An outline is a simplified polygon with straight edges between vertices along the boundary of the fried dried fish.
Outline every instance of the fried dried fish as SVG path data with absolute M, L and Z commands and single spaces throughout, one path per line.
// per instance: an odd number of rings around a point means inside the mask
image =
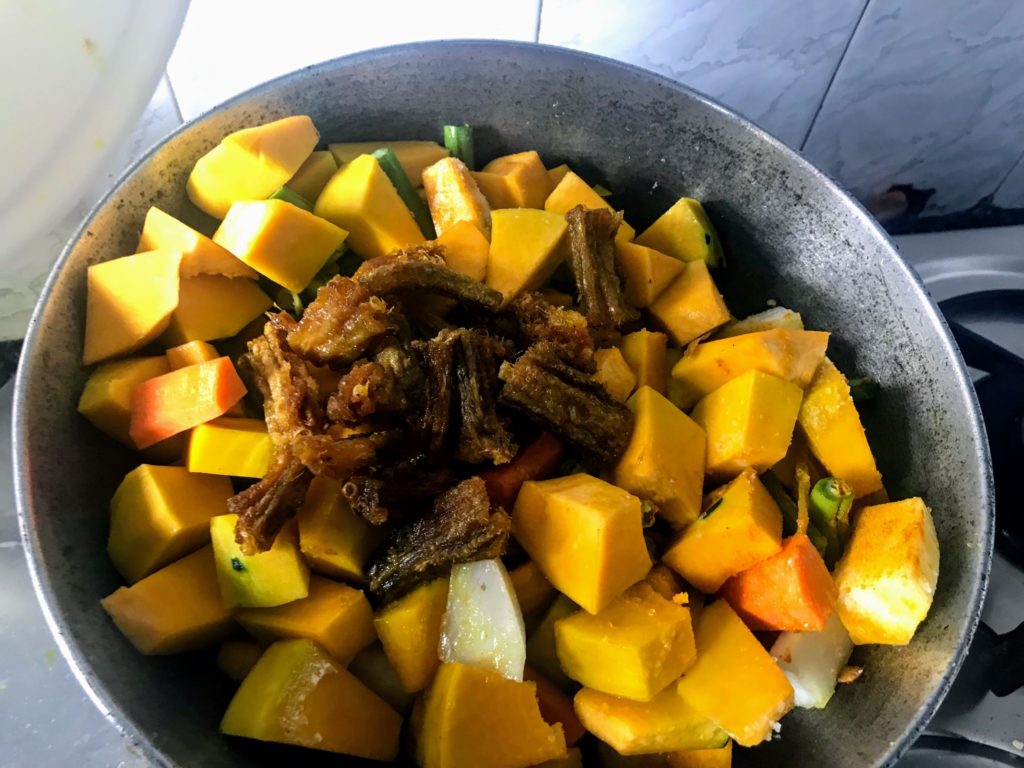
M 566 214 L 570 251 L 568 264 L 577 288 L 580 304 L 589 324 L 594 328 L 606 331 L 639 319 L 639 311 L 625 302 L 620 282 L 615 270 L 614 239 L 622 219 L 621 214 L 604 208 L 590 210 L 579 204 Z
M 423 359 L 424 389 L 420 412 L 412 425 L 418 441 L 428 455 L 437 456 L 444 451 L 449 441 L 455 392 L 453 371 L 454 353 L 454 336 L 439 336 L 427 341 L 413 344 Z
M 423 453 L 376 465 L 368 469 L 368 474 L 352 476 L 342 487 L 342 491 L 355 513 L 375 526 L 401 519 L 415 513 L 421 514 L 422 499 L 436 496 L 451 486 L 454 480 L 454 474 L 449 466 L 431 464 Z
M 354 365 L 339 381 L 337 391 L 330 395 L 327 405 L 327 415 L 333 421 L 345 424 L 356 424 L 377 413 L 391 413 L 405 411 L 409 406 L 406 396 L 395 376 L 386 368 L 377 362 L 365 361 Z
M 460 483 L 437 498 L 430 513 L 419 520 L 396 531 L 393 543 L 383 556 L 369 568 L 369 584 L 371 591 L 380 597 L 393 598 L 419 583 L 444 574 L 454 564 L 498 557 L 504 554 L 511 529 L 511 520 L 502 508 L 492 509 L 483 479 L 473 477 Z
M 303 503 L 312 475 L 302 462 L 282 451 L 277 451 L 271 465 L 263 479 L 228 500 L 227 505 L 228 511 L 238 516 L 234 537 L 245 555 L 252 555 L 270 549 L 277 534 Z
M 515 317 L 516 335 L 524 348 L 536 342 L 551 342 L 560 357 L 575 366 L 589 372 L 594 370 L 594 343 L 588 328 L 588 321 L 584 316 L 574 310 L 553 305 L 538 292 L 526 292 L 516 297 L 508 306 L 508 311 Z
M 592 379 L 588 374 L 565 363 L 549 342 L 532 345 L 515 363 L 505 362 L 498 375 L 505 383 L 498 401 L 523 413 L 570 444 L 605 464 L 615 462 L 626 448 L 633 429 L 634 416 L 626 406 L 613 399 L 602 385 Z
M 501 421 L 497 413 L 498 366 L 512 352 L 506 344 L 492 337 L 465 328 L 442 332 L 441 336 L 450 335 L 455 337 L 454 362 L 455 378 L 458 386 L 459 422 L 455 448 L 455 458 L 469 463 L 479 463 L 488 460 L 496 464 L 508 463 L 516 454 L 518 446 Z

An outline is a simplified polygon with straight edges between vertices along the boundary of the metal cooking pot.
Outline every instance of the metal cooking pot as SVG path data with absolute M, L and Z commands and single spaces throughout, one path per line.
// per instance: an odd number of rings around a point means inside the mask
M 877 377 L 883 394 L 865 410 L 866 425 L 892 497 L 922 495 L 932 507 L 943 555 L 935 606 L 908 648 L 863 648 L 866 671 L 860 682 L 842 686 L 825 711 L 795 711 L 784 720 L 781 737 L 752 751 L 740 750 L 736 763 L 769 766 L 890 766 L 925 726 L 951 683 L 978 621 L 990 561 L 993 513 L 989 457 L 974 392 L 945 325 L 920 283 L 870 216 L 821 173 L 776 140 L 724 108 L 667 79 L 598 57 L 534 45 L 487 42 L 452 42 L 409 45 L 354 55 L 303 70 L 256 88 L 185 126 L 131 168 L 78 232 L 51 274 L 29 328 L 17 381 L 14 424 L 15 479 L 22 529 L 39 597 L 60 647 L 91 697 L 108 718 L 160 765 L 212 768 L 287 764 L 296 758 L 271 745 L 226 739 L 216 729 L 233 689 L 206 654 L 151 659 L 136 653 L 103 612 L 98 601 L 121 584 L 105 553 L 109 500 L 120 478 L 138 459 L 87 424 L 74 410 L 87 373 L 81 366 L 86 266 L 133 252 L 146 210 L 153 204 L 209 231 L 211 224 L 186 200 L 185 179 L 194 162 L 230 131 L 299 112 L 311 115 L 325 140 L 437 138 L 444 122 L 473 123 L 479 159 L 535 147 L 549 165 L 563 161 L 613 190 L 639 230 L 682 194 L 702 199 L 722 236 L 730 263 L 717 277 L 735 315 L 761 310 L 769 298 L 801 311 L 810 327 L 834 331 L 830 353 L 844 370 Z M 337 756 L 310 754 L 303 764 L 360 764 Z

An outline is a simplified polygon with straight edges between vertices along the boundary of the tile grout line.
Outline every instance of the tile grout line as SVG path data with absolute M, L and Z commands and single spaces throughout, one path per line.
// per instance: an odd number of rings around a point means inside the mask
M 835 67 L 823 92 L 820 100 L 799 146 L 799 152 L 803 151 L 826 101 L 829 92 L 835 81 L 841 67 L 870 5 L 873 0 L 864 0 L 864 4 L 856 21 L 853 25 L 849 36 L 838 59 Z

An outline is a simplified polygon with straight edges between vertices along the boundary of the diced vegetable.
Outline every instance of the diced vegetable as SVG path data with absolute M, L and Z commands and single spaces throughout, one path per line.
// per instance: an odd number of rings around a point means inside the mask
M 717 331 L 716 338 L 728 338 L 744 334 L 776 329 L 804 330 L 803 318 L 799 313 L 781 306 L 777 306 L 769 309 L 729 323 Z
M 268 648 L 244 680 L 230 703 L 220 725 L 223 734 L 305 747 L 380 760 L 392 760 L 397 755 L 402 718 L 382 700 L 340 664 L 307 638 L 278 641 Z
M 563 216 L 570 210 L 578 205 L 582 205 L 589 209 L 603 209 L 614 210 L 608 202 L 594 191 L 584 180 L 571 171 L 567 170 L 544 202 L 544 210 Z M 616 235 L 616 241 L 631 241 L 635 235 L 635 230 L 623 220 Z
M 681 408 L 689 408 L 699 399 L 734 378 L 750 370 L 758 370 L 792 382 L 803 389 L 810 383 L 824 356 L 829 336 L 828 332 L 775 329 L 697 344 L 682 357 L 672 370 L 672 375 L 680 384 Z
M 681 271 L 650 303 L 649 309 L 653 318 L 669 332 L 675 344 L 684 346 L 729 321 L 731 315 L 708 270 L 708 266 L 703 260 L 685 263 Z
M 380 609 L 373 621 L 384 650 L 406 691 L 413 693 L 423 689 L 428 685 L 439 665 L 439 648 L 442 622 L 448 598 L 449 582 L 447 576 L 419 586 L 404 596 Z
M 837 612 L 833 612 L 821 631 L 815 632 L 785 632 L 779 635 L 772 647 L 770 653 L 793 687 L 795 706 L 805 708 L 824 708 L 835 691 L 839 671 L 847 663 L 854 646 Z
M 423 768 L 523 768 L 566 756 L 567 749 L 562 727 L 545 723 L 539 710 L 534 683 L 512 681 L 493 671 L 462 664 L 442 664 L 426 697 L 421 743 L 423 747 Z
M 475 158 L 472 126 L 468 124 L 446 125 L 442 128 L 445 147 L 453 156 L 461 161 L 471 170 L 475 167 Z
M 206 341 L 231 337 L 240 332 L 243 328 L 270 308 L 273 302 L 260 288 L 255 281 L 218 275 L 201 275 L 194 277 L 181 279 L 179 286 L 179 301 L 160 340 L 167 346 L 181 345 L 191 341 Z
M 682 582 L 678 575 L 665 565 L 659 563 L 654 565 L 644 580 L 653 590 L 667 600 L 671 600 L 679 593 L 684 591 Z M 695 618 L 691 614 L 691 619 Z
M 280 200 L 291 204 L 308 212 L 312 212 L 313 206 L 311 202 L 300 194 L 291 189 L 287 186 L 281 186 L 267 197 L 271 200 Z
M 430 212 L 425 201 L 416 192 L 415 188 L 406 175 L 395 154 L 390 148 L 384 147 L 374 150 L 371 154 L 376 160 L 389 179 L 402 200 L 413 216 L 424 238 L 433 239 L 436 235 Z
M 266 473 L 273 449 L 264 420 L 259 419 L 233 418 L 224 417 L 196 426 L 191 432 L 186 462 L 189 472 L 241 477 L 262 478 Z
M 307 638 L 314 641 L 337 661 L 346 663 L 377 638 L 373 624 L 373 611 L 363 592 L 319 576 L 312 576 L 308 581 L 308 596 L 276 607 L 244 608 L 236 612 L 235 619 L 258 641 L 265 643 L 288 638 Z
M 791 440 L 803 394 L 797 385 L 754 369 L 729 381 L 700 400 L 692 412 L 692 419 L 707 432 L 707 474 L 721 478 L 733 476 L 748 466 L 763 472 L 785 456 Z
M 559 688 L 530 667 L 525 667 L 524 672 L 524 679 L 534 683 L 536 687 L 539 708 L 542 716 L 547 723 L 552 724 L 558 723 L 562 726 L 567 745 L 571 746 L 575 744 L 586 734 L 585 729 L 575 713 L 572 699 Z
M 647 583 L 641 582 L 627 590 L 596 615 L 580 612 L 556 622 L 555 633 L 558 658 L 566 674 L 588 688 L 638 701 L 649 701 L 693 665 L 696 652 L 690 615 L 687 608 L 662 597 Z
M 528 561 L 510 571 L 509 576 L 518 604 L 524 616 L 547 609 L 555 597 L 557 591 L 543 575 L 534 561 Z
M 492 210 L 514 208 L 518 207 L 514 198 L 507 176 L 496 173 L 471 171 L 470 175 L 487 201 Z
M 372 525 L 354 513 L 349 503 L 341 493 L 341 482 L 319 475 L 312 480 L 302 506 L 296 514 L 301 552 L 314 571 L 328 576 L 362 583 L 366 581 L 366 566 L 371 555 L 387 534 L 387 528 Z
M 120 630 L 140 653 L 150 655 L 174 654 L 199 649 L 216 643 L 229 633 L 233 624 L 230 611 L 223 605 L 218 587 L 212 548 L 207 546 L 155 572 L 130 587 L 122 587 L 101 601 L 102 606 Z
M 165 352 L 166 358 L 169 365 L 169 370 L 175 370 L 200 363 L 214 360 L 222 356 L 213 345 L 206 341 L 195 340 L 169 348 Z
M 579 607 L 565 596 L 559 593 L 536 629 L 530 636 L 527 643 L 527 664 L 562 690 L 569 690 L 573 684 L 563 671 L 557 656 L 555 633 L 555 626 L 558 621 L 579 611 Z
M 854 644 L 908 644 L 929 610 L 934 596 L 939 566 L 939 549 L 930 510 L 919 497 L 863 508 L 856 517 L 849 544 L 836 569 L 835 578 L 839 594 L 838 612 Z
M 269 550 L 253 555 L 244 555 L 234 537 L 238 516 L 232 513 L 211 518 L 210 529 L 217 568 L 217 576 L 224 605 L 230 608 L 243 607 L 274 607 L 304 598 L 309 594 L 309 569 L 299 552 L 295 525 L 286 525 L 278 534 Z
M 229 358 L 222 357 L 215 360 L 185 367 L 147 380 L 137 386 L 133 392 L 129 435 L 137 448 L 145 448 L 180 432 L 221 416 L 246 394 L 246 389 Z
M 879 473 L 846 379 L 829 358 L 824 358 L 807 390 L 799 414 L 799 422 L 812 452 L 831 474 L 842 479 L 853 488 L 855 496 L 861 497 L 879 490 L 882 486 L 882 479 Z
M 781 550 L 781 513 L 754 471 L 747 469 L 728 484 L 714 492 L 709 499 L 709 506 L 702 515 L 685 530 L 663 555 L 664 562 L 705 593 L 714 594 L 727 579 Z
M 576 695 L 574 701 L 577 714 L 587 729 L 622 755 L 641 755 L 669 752 L 678 750 L 721 747 L 729 740 L 726 732 L 710 719 L 696 710 L 678 695 L 675 686 L 670 686 L 648 702 L 638 702 L 583 688 Z
M 651 248 L 623 240 L 616 240 L 616 259 L 619 269 L 624 276 L 624 295 L 627 301 L 638 307 L 648 307 L 673 281 L 684 270 L 684 263 Z
M 111 516 L 107 550 L 112 563 L 131 585 L 209 541 L 209 522 L 212 517 L 225 512 L 227 501 L 234 493 L 229 480 L 206 475 L 194 474 L 181 467 L 168 467 L 143 464 L 127 474 L 112 498 L 110 508 Z
M 547 172 L 553 189 L 559 184 L 566 174 L 570 172 L 570 167 L 564 163 L 547 170 Z
M 450 575 L 448 596 L 440 637 L 440 658 L 443 663 L 460 663 L 493 670 L 511 680 L 522 681 L 526 655 L 526 641 L 523 617 L 507 572 L 500 558 L 454 565 Z
M 700 202 L 694 199 L 682 197 L 642 233 L 636 237 L 636 242 L 655 249 L 683 261 L 693 261 L 700 260 L 712 267 L 717 266 L 724 261 L 722 246 L 719 237 Z
M 232 206 L 212 238 L 264 276 L 294 292 L 302 291 L 346 239 L 348 232 L 321 217 L 281 200 L 262 200 L 237 203 Z
M 647 386 L 664 395 L 668 374 L 666 353 L 667 337 L 662 333 L 641 329 L 623 337 L 620 346 L 623 357 L 637 378 L 637 387 Z
M 422 173 L 424 169 L 449 154 L 447 149 L 432 141 L 406 140 L 394 140 L 390 141 L 381 141 L 330 143 L 327 148 L 333 155 L 340 169 L 360 156 L 369 154 L 381 146 L 386 146 L 392 149 L 410 181 L 416 186 L 420 186 Z
M 689 706 L 719 724 L 741 746 L 754 746 L 771 736 L 773 726 L 793 707 L 794 691 L 785 676 L 761 644 L 724 600 L 719 600 L 705 609 L 696 628 L 697 661 L 677 685 L 677 693 Z
M 315 201 L 331 176 L 337 171 L 338 165 L 332 153 L 328 150 L 313 151 L 295 173 L 293 177 L 286 182 L 285 186 L 299 195 L 307 201 Z
M 536 438 L 509 463 L 483 472 L 479 475 L 484 481 L 489 495 L 495 504 L 507 510 L 512 509 L 523 483 L 530 480 L 545 480 L 557 471 L 564 454 L 564 445 L 557 437 L 545 431 Z
M 854 499 L 853 491 L 848 484 L 837 478 L 821 478 L 812 488 L 809 497 L 809 519 L 824 535 L 827 541 L 825 561 L 829 567 L 834 567 L 849 536 L 850 513 Z
M 455 157 L 443 158 L 423 171 L 423 184 L 431 217 L 438 236 L 442 236 L 458 223 L 469 222 L 487 238 L 490 234 L 490 206 L 464 163 Z
M 232 204 L 238 201 L 263 200 L 292 177 L 312 153 L 319 139 L 319 135 L 309 116 L 300 115 L 288 117 L 262 125 L 244 129 L 228 135 L 215 147 L 197 161 L 188 179 L 186 190 L 191 201 L 203 211 L 218 219 L 224 218 Z
M 551 480 L 524 482 L 513 511 L 513 533 L 552 584 L 568 597 L 591 613 L 597 613 L 628 587 L 643 577 L 651 566 L 643 536 L 640 500 L 623 490 L 589 475 L 581 473 Z
M 259 644 L 250 640 L 228 640 L 223 642 L 218 650 L 216 662 L 218 668 L 231 679 L 240 683 L 254 666 L 262 654 L 263 650 Z
M 636 387 L 637 377 L 623 356 L 620 349 L 613 347 L 605 349 L 599 349 L 594 352 L 594 359 L 597 369 L 594 375 L 594 379 L 603 385 L 612 397 L 621 402 L 625 402 Z
M 241 277 L 256 279 L 257 272 L 242 262 L 229 251 L 206 236 L 153 205 L 147 213 L 139 240 L 135 250 L 139 253 L 157 250 L 181 252 L 180 274 L 184 279 L 201 275 L 219 275 L 230 278 Z
M 167 328 L 172 313 L 178 304 L 180 252 L 157 250 L 124 257 L 89 266 L 87 272 L 87 299 L 83 363 L 87 365 L 135 351 L 156 339 Z
M 681 529 L 695 520 L 700 512 L 705 467 L 706 437 L 703 428 L 649 386 L 641 386 L 626 403 L 635 416 L 633 430 L 627 447 L 615 468 L 613 475 L 615 484 L 642 498 L 655 502 L 659 514 L 675 528 Z
M 102 431 L 125 445 L 135 447 L 129 435 L 132 395 L 136 387 L 144 381 L 167 373 L 169 369 L 167 358 L 162 355 L 109 362 L 98 367 L 90 374 L 78 403 L 78 411 L 94 425 Z
M 404 689 L 394 669 L 379 643 L 374 643 L 357 654 L 348 665 L 348 670 L 358 679 L 399 713 L 406 713 L 412 708 L 415 696 Z
M 483 282 L 486 276 L 490 243 L 480 229 L 470 221 L 462 220 L 445 229 L 435 242 L 444 247 L 444 259 L 448 267 L 456 272 Z
M 523 290 L 534 290 L 540 287 L 551 275 L 563 258 L 563 253 L 559 247 L 568 226 L 564 217 L 538 210 L 512 208 L 492 211 L 492 233 L 486 280 L 488 286 L 500 292 L 508 301 Z
M 546 199 L 551 191 L 550 180 L 538 153 L 531 150 L 497 158 L 485 165 L 482 172 L 496 174 L 504 178 L 512 203 L 518 208 L 543 209 Z
M 821 557 L 807 536 L 803 534 L 796 534 L 784 541 L 780 551 L 756 564 L 727 581 L 721 591 L 721 595 L 752 630 L 817 632 L 823 628 L 834 610 L 836 601 L 836 588 L 831 575 Z

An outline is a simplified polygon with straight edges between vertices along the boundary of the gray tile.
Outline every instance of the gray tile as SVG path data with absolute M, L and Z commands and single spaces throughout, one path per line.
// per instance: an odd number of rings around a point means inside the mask
M 1022 157 L 1013 168 L 1003 183 L 994 195 L 993 204 L 1003 208 L 1024 208 L 1024 157 Z
M 994 191 L 1024 149 L 1019 128 L 1024 114 L 1024 4 L 1015 0 L 984 0 L 968 3 L 957 0 L 872 0 L 841 64 L 804 149 L 805 155 L 865 200 L 898 183 L 937 190 L 925 212 L 937 214 L 966 209 Z
M 679 80 L 733 108 L 794 147 L 800 145 L 867 0 L 829 0 L 815 3 L 798 0 L 645 0 L 627 3 L 618 0 L 543 0 L 539 41 L 584 50 L 632 63 Z

